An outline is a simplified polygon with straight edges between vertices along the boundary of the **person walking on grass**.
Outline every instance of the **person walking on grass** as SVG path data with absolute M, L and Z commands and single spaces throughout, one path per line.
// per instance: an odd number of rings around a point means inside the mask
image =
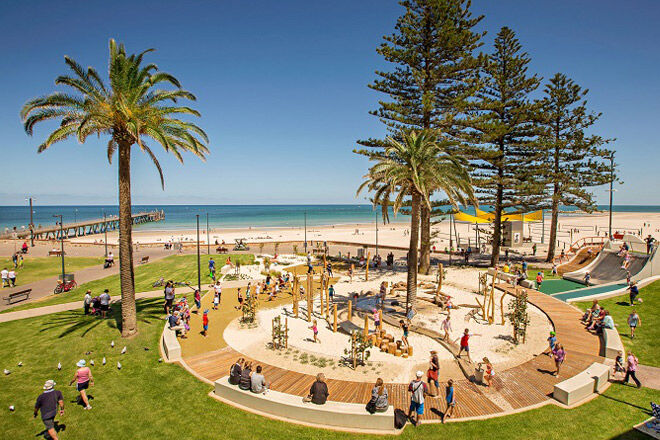
M 560 343 L 555 343 L 555 347 L 552 351 L 553 356 L 556 368 L 556 372 L 552 374 L 555 376 L 559 376 L 560 368 L 564 361 L 566 356 L 566 353 L 563 347 Z
M 197 314 L 201 308 L 201 297 L 200 292 L 198 289 L 194 289 L 194 300 L 196 307 L 195 313 Z
M 313 342 L 316 343 L 321 343 L 320 339 L 318 337 L 318 333 L 317 320 L 313 320 L 312 325 L 313 326 L 307 327 L 313 331 Z
M 420 416 L 424 414 L 424 404 L 425 396 L 428 392 L 427 384 L 422 380 L 423 376 L 423 371 L 416 371 L 416 377 L 409 385 L 408 390 L 411 394 L 411 398 L 408 416 L 414 426 L 418 424 Z
M 9 270 L 8 274 L 8 278 L 12 288 L 16 286 L 16 273 L 14 269 L 13 268 Z
M 53 380 L 47 380 L 43 387 L 43 393 L 39 395 L 36 401 L 34 409 L 34 418 L 36 418 L 40 410 L 41 412 L 41 417 L 48 434 L 52 440 L 58 440 L 57 432 L 55 428 L 55 423 L 54 419 L 57 414 L 59 405 L 59 415 L 64 416 L 64 407 L 63 396 L 61 391 L 53 389 L 56 384 Z
M 73 378 L 68 385 L 70 386 L 76 381 L 76 389 L 80 394 L 81 399 L 84 405 L 84 410 L 90 410 L 93 408 L 89 405 L 89 401 L 85 390 L 90 386 L 94 386 L 94 380 L 90 368 L 86 366 L 86 361 L 82 359 L 76 364 L 78 368 L 75 373 Z
M 641 387 L 641 383 L 636 376 L 636 372 L 638 367 L 638 362 L 639 364 L 638 358 L 634 355 L 632 351 L 629 351 L 628 353 L 626 369 L 626 373 L 624 378 L 623 383 L 627 384 L 631 377 L 639 389 Z
M 445 423 L 445 419 L 453 416 L 454 408 L 455 410 L 456 403 L 453 384 L 453 379 L 449 379 L 447 383 L 445 394 L 446 394 L 445 398 L 446 402 L 446 409 L 442 416 L 442 423 Z
M 630 301 L 629 302 L 630 306 L 634 306 L 635 300 L 636 300 L 638 295 L 639 295 L 639 289 L 636 282 L 632 281 L 627 289 L 630 291 L 629 296 Z
M 211 257 L 208 262 L 209 275 L 212 279 L 214 282 L 216 278 L 216 273 L 215 262 L 213 258 Z
M 3 288 L 11 286 L 10 285 L 9 278 L 8 276 L 9 272 L 7 268 L 3 268 L 2 272 L 1 270 L 2 286 Z
M 84 315 L 88 315 L 89 313 L 90 306 L 92 302 L 91 290 L 87 290 L 84 296 L 83 304 L 84 306 Z
M 642 324 L 640 316 L 637 314 L 636 310 L 633 310 L 631 314 L 629 316 L 627 321 L 630 328 L 630 336 L 633 340 L 635 336 L 635 332 L 636 328 Z
M 209 325 L 209 319 L 208 314 L 209 310 L 207 309 L 205 309 L 203 314 L 202 321 L 203 329 L 202 334 L 205 338 L 207 335 L 207 333 Z
M 109 306 L 111 298 L 109 294 L 109 290 L 105 289 L 103 293 L 99 297 L 101 313 L 103 318 L 105 319 L 108 311 L 109 311 Z

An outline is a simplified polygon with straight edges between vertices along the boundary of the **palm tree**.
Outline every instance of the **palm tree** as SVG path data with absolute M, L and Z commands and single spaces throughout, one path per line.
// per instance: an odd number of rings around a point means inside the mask
M 401 141 L 388 137 L 386 147 L 381 151 L 369 153 L 369 159 L 376 162 L 369 170 L 362 185 L 358 188 L 358 194 L 366 188 L 374 193 L 372 201 L 374 206 L 381 206 L 384 218 L 387 219 L 387 207 L 391 205 L 395 216 L 407 200 L 411 200 L 411 226 L 408 259 L 406 311 L 415 306 L 417 281 L 420 216 L 422 206 L 431 207 L 429 195 L 435 190 L 444 192 L 452 205 L 464 204 L 475 201 L 470 176 L 462 161 L 451 155 L 447 152 L 445 143 L 439 142 L 434 132 L 426 130 L 419 132 L 413 131 L 401 133 Z
M 195 109 L 177 104 L 179 99 L 196 100 L 194 95 L 182 89 L 178 80 L 170 74 L 159 70 L 155 64 L 142 64 L 144 55 L 154 49 L 147 50 L 138 54 L 127 55 L 123 44 L 118 46 L 112 38 L 109 43 L 109 81 L 106 85 L 96 70 L 91 67 L 85 69 L 75 61 L 65 55 L 65 62 L 74 74 L 56 77 L 55 84 L 69 87 L 74 90 L 68 92 L 57 92 L 31 100 L 25 104 L 21 111 L 24 128 L 28 135 L 32 135 L 35 124 L 44 120 L 57 119 L 61 123 L 38 148 L 39 154 L 57 142 L 76 137 L 79 143 L 84 143 L 89 135 L 110 135 L 106 152 L 109 163 L 118 149 L 119 234 L 120 279 L 122 302 L 122 336 L 127 337 L 137 333 L 137 326 L 132 249 L 132 225 L 130 167 L 131 148 L 136 145 L 150 157 L 157 169 L 164 189 L 164 180 L 161 167 L 154 153 L 145 142 L 145 138 L 152 139 L 182 162 L 182 152 L 187 151 L 204 159 L 208 151 L 208 138 L 205 132 L 195 124 L 179 119 L 180 115 L 201 116 Z M 162 83 L 176 87 L 172 89 L 155 88 Z

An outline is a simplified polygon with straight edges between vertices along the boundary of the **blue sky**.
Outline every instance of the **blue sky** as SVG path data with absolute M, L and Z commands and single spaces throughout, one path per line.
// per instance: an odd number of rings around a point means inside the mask
M 64 54 L 106 72 L 108 40 L 113 37 L 135 52 L 154 46 L 158 51 L 148 57 L 163 69 L 176 75 L 187 89 L 198 95 L 196 106 L 203 114 L 198 123 L 209 133 L 211 154 L 206 162 L 188 156 L 183 167 L 162 151 L 157 152 L 166 176 L 166 189 L 162 192 L 155 167 L 139 152 L 133 154 L 133 203 L 209 203 L 216 204 L 283 203 L 356 203 L 355 192 L 368 163 L 351 152 L 357 139 L 385 134 L 382 125 L 367 112 L 377 106 L 378 94 L 366 88 L 377 69 L 386 67 L 375 51 L 383 35 L 391 32 L 401 9 L 395 0 L 329 1 L 218 1 L 8 2 L 0 3 L 0 26 L 3 36 L 0 136 L 0 204 L 22 204 L 29 193 L 41 204 L 116 204 L 116 164 L 108 165 L 105 155 L 106 139 L 91 139 L 83 146 L 71 141 L 54 145 L 49 151 L 38 155 L 35 150 L 52 126 L 39 126 L 31 139 L 23 132 L 18 113 L 25 100 L 55 90 L 54 78 L 65 71 Z M 615 204 L 660 204 L 658 165 L 660 158 L 657 131 L 660 110 L 658 71 L 660 64 L 660 29 L 657 25 L 660 3 L 654 0 L 627 2 L 604 0 L 559 1 L 473 0 L 473 12 L 486 15 L 481 28 L 487 30 L 486 50 L 501 26 L 513 27 L 532 60 L 530 69 L 547 79 L 559 70 L 590 90 L 590 108 L 604 113 L 596 132 L 607 137 L 615 137 L 623 182 L 616 193 Z M 606 191 L 596 190 L 600 202 L 606 203 Z

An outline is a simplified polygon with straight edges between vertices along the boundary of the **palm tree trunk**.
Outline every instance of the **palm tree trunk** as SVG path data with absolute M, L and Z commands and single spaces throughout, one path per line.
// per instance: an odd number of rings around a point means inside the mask
M 417 278 L 418 262 L 419 228 L 420 222 L 420 208 L 421 194 L 414 192 L 412 196 L 411 223 L 410 236 L 410 241 L 408 255 L 407 291 L 406 302 L 406 313 L 410 308 L 414 308 L 416 301 Z
M 137 333 L 137 322 L 135 298 L 133 258 L 132 252 L 132 223 L 131 200 L 130 165 L 131 143 L 119 141 L 119 161 L 118 165 L 119 173 L 119 248 L 120 272 L 122 327 L 122 337 L 129 337 Z
M 421 220 L 420 259 L 420 273 L 425 274 L 429 274 L 430 264 L 431 236 L 430 224 L 431 226 L 430 217 L 430 210 L 426 203 L 421 203 Z

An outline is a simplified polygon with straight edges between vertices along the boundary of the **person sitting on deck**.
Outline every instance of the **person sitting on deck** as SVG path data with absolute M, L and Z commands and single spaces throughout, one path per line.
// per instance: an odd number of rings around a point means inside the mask
M 245 362 L 243 358 L 239 358 L 230 368 L 229 378 L 228 380 L 230 384 L 235 385 L 239 384 L 242 371 L 244 362 Z
M 367 406 L 367 411 L 372 414 L 376 412 L 386 412 L 389 406 L 388 397 L 388 391 L 384 384 L 383 380 L 380 378 L 378 378 L 372 390 L 371 395 L 371 399 Z
M 305 400 L 310 401 L 315 404 L 320 405 L 325 404 L 329 395 L 327 384 L 325 382 L 325 377 L 323 373 L 319 373 L 316 377 L 316 381 L 311 386 L 309 394 Z

